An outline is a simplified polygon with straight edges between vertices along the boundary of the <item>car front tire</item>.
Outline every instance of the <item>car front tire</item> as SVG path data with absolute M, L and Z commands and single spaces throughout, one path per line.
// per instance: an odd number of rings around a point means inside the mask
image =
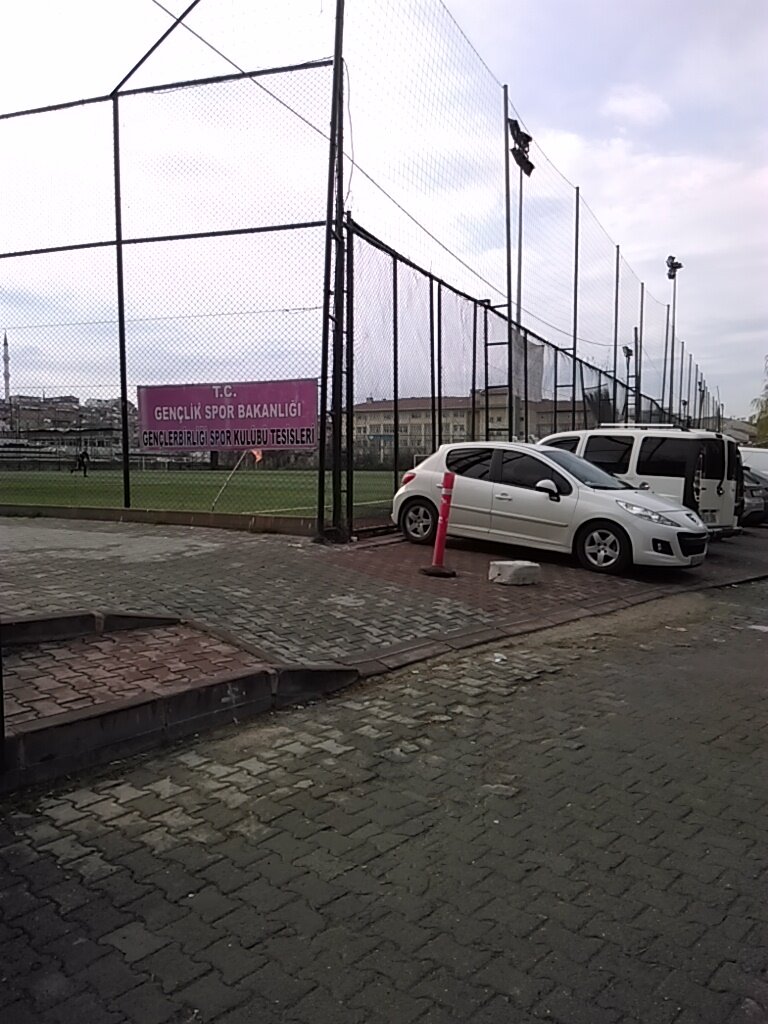
M 632 563 L 632 551 L 631 542 L 625 531 L 614 522 L 599 520 L 585 524 L 578 533 L 574 547 L 575 553 L 581 565 L 588 570 L 603 574 L 618 574 L 626 570 Z
M 406 540 L 412 543 L 424 545 L 434 543 L 438 521 L 438 511 L 434 504 L 427 499 L 421 498 L 415 498 L 410 500 L 404 505 L 400 515 L 400 528 Z

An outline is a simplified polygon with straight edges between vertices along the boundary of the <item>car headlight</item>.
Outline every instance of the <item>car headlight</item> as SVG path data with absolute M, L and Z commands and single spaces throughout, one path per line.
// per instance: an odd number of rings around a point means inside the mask
M 661 514 L 657 512 L 635 504 L 619 500 L 617 504 L 628 513 L 637 517 L 653 523 L 657 525 L 676 528 L 678 524 Z

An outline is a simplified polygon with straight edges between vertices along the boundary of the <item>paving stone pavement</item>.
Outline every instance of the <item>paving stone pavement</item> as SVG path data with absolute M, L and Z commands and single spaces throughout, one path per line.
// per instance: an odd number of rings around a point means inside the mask
M 493 614 L 453 598 L 427 598 L 401 584 L 376 581 L 334 561 L 333 550 L 303 539 L 188 528 L 8 519 L 0 522 L 0 550 L 4 551 L 0 574 L 0 611 L 8 614 L 41 613 L 93 607 L 168 612 L 214 625 L 261 649 L 270 656 L 301 662 L 344 659 L 363 649 L 433 636 L 459 624 L 479 627 L 493 623 Z
M 0 613 L 44 613 L 82 608 L 113 608 L 152 612 L 165 611 L 223 629 L 272 658 L 296 661 L 355 660 L 361 655 L 371 658 L 388 646 L 439 639 L 454 630 L 469 631 L 512 623 L 554 624 L 584 611 L 605 610 L 708 583 L 723 583 L 768 571 L 768 530 L 714 546 L 706 565 L 692 572 L 647 573 L 625 578 L 599 577 L 572 566 L 567 559 L 542 556 L 543 585 L 526 589 L 493 587 L 487 583 L 488 562 L 494 557 L 509 557 L 504 548 L 458 546 L 448 554 L 462 570 L 455 581 L 427 580 L 417 568 L 429 560 L 429 552 L 406 544 L 334 549 L 301 539 L 186 528 L 46 520 L 0 520 Z
M 10 733 L 27 723 L 149 694 L 167 695 L 188 687 L 190 683 L 245 671 L 259 665 L 254 656 L 216 638 L 184 625 L 118 631 L 62 641 L 14 646 L 3 650 L 3 673 L 6 725 Z
M 232 729 L 4 804 L 0 834 L 0 1018 L 16 1024 L 446 1024 L 530 1024 L 544 1020 L 568 1024 L 755 1024 L 768 1021 L 768 775 L 765 760 L 768 582 L 684 597 L 410 668 L 317 704 L 272 714 L 241 730 Z

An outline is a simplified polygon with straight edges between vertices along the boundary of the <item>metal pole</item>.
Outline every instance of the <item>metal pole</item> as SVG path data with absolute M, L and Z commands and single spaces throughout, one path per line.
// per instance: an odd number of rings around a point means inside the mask
M 335 219 L 334 215 L 336 174 L 338 169 L 338 130 L 343 67 L 342 62 L 344 12 L 345 0 L 336 0 L 336 16 L 334 46 L 332 89 L 326 207 L 326 232 L 324 262 L 324 291 L 322 316 L 320 392 L 319 455 L 317 527 L 319 536 L 325 536 L 326 449 L 327 439 L 328 386 L 332 277 L 332 262 L 334 241 Z
M 696 411 L 695 420 L 697 427 L 701 427 L 701 410 L 702 388 L 701 373 L 698 364 L 696 364 L 695 377 L 695 383 L 696 393 L 695 397 L 696 405 Z
M 613 342 L 613 383 L 612 394 L 613 412 L 611 418 L 615 419 L 616 415 L 617 401 L 618 377 L 618 353 L 619 319 L 620 279 L 620 247 L 617 243 L 616 248 L 615 273 L 614 307 Z
M 435 351 L 434 283 L 434 279 L 430 276 L 429 281 L 429 319 L 430 341 L 430 379 L 431 401 L 431 447 L 433 451 L 437 448 L 437 417 L 436 394 Z
M 636 328 L 635 337 L 635 371 L 636 393 L 636 412 L 635 419 L 636 423 L 641 423 L 643 418 L 642 409 L 642 375 L 644 332 L 645 284 L 641 281 L 639 320 L 639 332 Z
M 679 387 L 678 402 L 678 414 L 682 419 L 682 401 L 684 385 L 684 367 L 685 345 L 684 340 L 681 344 L 680 357 Z
M 584 377 L 584 363 L 580 359 L 579 364 L 579 368 L 581 391 L 581 401 L 583 413 L 584 425 L 584 429 L 588 429 L 588 417 Z
M 512 316 L 512 262 L 511 239 L 511 193 L 510 170 L 510 152 L 508 132 L 509 110 L 508 87 L 503 85 L 504 144 L 505 190 L 505 228 L 506 274 L 507 358 L 507 400 L 508 440 L 512 440 L 515 433 L 513 384 L 514 386 L 514 370 Z
M 603 418 L 602 413 L 603 400 L 602 397 L 602 390 L 603 372 L 598 369 L 597 405 L 596 409 L 595 424 L 596 428 L 600 426 Z M 590 427 L 588 423 L 586 427 Z
M 676 314 L 677 294 L 677 275 L 673 279 L 673 294 L 672 307 L 671 330 L 670 369 L 669 377 L 670 379 L 669 386 L 669 404 L 670 416 L 673 416 L 674 377 L 675 355 Z
M 393 316 L 393 332 L 392 336 L 393 348 L 393 429 L 394 433 L 393 450 L 393 483 L 394 491 L 397 491 L 399 484 L 398 476 L 399 460 L 399 309 L 398 286 L 398 264 L 397 257 L 392 258 L 392 294 Z
M 442 282 L 438 280 L 437 287 L 436 344 L 437 398 L 437 407 L 438 421 L 437 425 L 438 445 L 443 443 L 442 393 Z
M 579 234 L 580 212 L 580 187 L 575 186 L 575 219 L 574 242 L 574 270 L 573 293 L 573 321 L 572 344 L 572 417 L 571 429 L 576 429 L 576 377 L 578 313 L 579 267 Z
M 663 364 L 661 391 L 661 409 L 663 415 L 665 402 L 667 369 L 668 360 L 670 317 L 670 306 L 668 302 L 666 305 L 666 315 L 664 345 Z
M 476 424 L 477 372 L 478 314 L 477 302 L 473 302 L 473 309 L 472 334 L 472 353 L 471 382 L 470 413 L 471 417 L 469 439 L 473 441 L 476 439 Z
M 484 412 L 484 440 L 490 440 L 490 418 L 489 395 L 489 345 L 488 341 L 489 335 L 489 313 L 488 306 L 485 304 L 484 309 Z
M 116 92 L 112 97 L 113 127 L 113 151 L 114 173 L 116 264 L 117 286 L 118 328 L 122 454 L 123 504 L 126 509 L 131 507 L 130 468 L 130 436 L 128 406 L 126 338 L 122 228 L 120 152 L 119 127 L 119 100 Z
M 527 441 L 529 429 L 528 366 L 528 338 L 522 331 L 522 261 L 523 251 L 522 247 L 523 229 L 523 189 L 524 175 L 521 167 L 519 173 L 518 220 L 517 267 L 516 318 L 518 334 L 522 336 L 524 347 L 523 351 L 524 367 L 524 440 Z
M 529 368 L 528 363 L 529 353 L 528 349 L 529 341 L 527 334 L 524 330 L 518 328 L 517 335 L 521 340 L 523 347 L 523 364 L 524 414 L 523 418 L 524 432 L 523 440 L 527 443 L 529 435 L 529 405 L 528 386 Z
M 332 520 L 336 539 L 346 539 L 342 483 L 343 479 L 342 455 L 343 451 L 343 406 L 344 384 L 343 378 L 344 360 L 344 306 L 345 257 L 343 173 L 344 169 L 343 134 L 344 121 L 343 112 L 343 88 L 344 76 L 340 73 L 337 98 L 336 196 L 334 221 L 335 255 L 333 308 L 332 365 L 332 393 L 331 397 L 332 419 L 332 495 L 333 499 Z M 343 64 L 342 51 L 340 50 L 339 62 Z
M 634 337 L 634 379 L 635 401 L 635 423 L 641 422 L 641 407 L 639 387 L 638 362 L 639 344 L 639 330 L 636 325 L 633 329 Z
M 691 396 L 692 374 L 693 362 L 692 353 L 689 353 L 688 377 L 687 384 L 687 394 L 686 407 L 688 411 L 688 419 L 690 424 L 691 406 Z
M 554 358 L 553 387 L 553 433 L 558 432 L 558 373 L 560 353 L 560 349 L 553 346 Z
M 347 213 L 346 278 L 346 397 L 347 419 L 346 444 L 347 450 L 346 473 L 346 518 L 349 531 L 353 531 L 354 521 L 354 459 L 355 437 L 354 410 L 354 237 L 351 216 Z

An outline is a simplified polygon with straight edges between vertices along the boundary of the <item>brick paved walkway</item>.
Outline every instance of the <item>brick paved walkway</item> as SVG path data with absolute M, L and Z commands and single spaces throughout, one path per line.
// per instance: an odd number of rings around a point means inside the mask
M 363 545 L 341 550 L 322 547 L 305 540 L 186 528 L 8 519 L 0 522 L 0 548 L 4 553 L 0 573 L 0 612 L 23 614 L 90 608 L 114 608 L 153 612 L 165 611 L 220 627 L 265 653 L 265 657 L 295 661 L 346 660 L 383 653 L 387 647 L 445 638 L 446 634 L 514 625 L 559 623 L 580 612 L 606 610 L 709 583 L 724 583 L 768 572 L 768 530 L 715 545 L 706 565 L 692 572 L 639 574 L 627 579 L 602 578 L 573 567 L 568 560 L 543 556 L 544 583 L 536 588 L 507 590 L 487 584 L 487 566 L 492 557 L 510 557 L 509 548 L 452 548 L 449 557 L 462 573 L 455 581 L 427 580 L 416 569 L 430 559 L 428 551 L 405 544 Z
M 751 1024 L 768 1021 L 768 912 L 766 858 L 768 823 L 764 738 L 768 715 L 765 674 L 768 634 L 749 627 L 768 624 L 768 583 L 679 600 L 675 608 L 651 606 L 500 647 L 412 668 L 311 707 L 273 714 L 246 729 L 229 731 L 24 802 L 6 803 L 0 829 L 0 1018 L 18 1024 L 528 1024 L 546 1019 L 564 1024 Z
M 171 627 L 138 629 L 66 641 L 9 648 L 4 654 L 5 715 L 9 730 L 14 731 L 22 724 L 147 694 L 169 694 L 188 686 L 192 682 L 255 667 L 257 663 L 255 657 L 215 638 L 181 625 Z

